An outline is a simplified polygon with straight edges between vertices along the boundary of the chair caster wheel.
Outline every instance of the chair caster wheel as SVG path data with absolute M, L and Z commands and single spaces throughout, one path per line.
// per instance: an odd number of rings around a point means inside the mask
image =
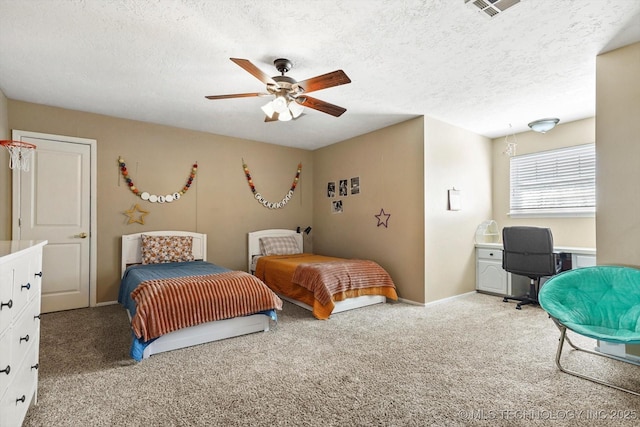
M 509 301 L 508 300 L 505 296 L 503 299 L 503 303 L 504 301 L 505 303 Z
M 516 305 L 516 309 L 519 310 L 521 310 L 522 307 L 520 305 Z

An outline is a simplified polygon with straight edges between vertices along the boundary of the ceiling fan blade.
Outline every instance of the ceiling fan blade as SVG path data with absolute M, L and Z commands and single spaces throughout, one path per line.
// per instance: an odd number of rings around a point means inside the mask
M 333 72 L 318 76 L 298 82 L 297 85 L 302 88 L 303 88 L 305 93 L 316 91 L 344 84 L 350 83 L 351 81 L 347 75 L 341 70 L 338 70 Z
M 276 81 L 269 76 L 248 60 L 244 59 L 234 58 L 230 58 L 231 60 L 265 84 L 277 85 Z
M 268 93 L 243 93 L 239 94 L 217 95 L 205 96 L 205 98 L 212 100 L 219 99 L 240 98 L 249 97 L 253 97 L 270 96 L 270 94 Z
M 337 117 L 341 116 L 346 110 L 346 109 L 330 103 L 314 98 L 307 96 L 299 96 L 297 102 L 302 106 L 317 110 L 330 115 Z

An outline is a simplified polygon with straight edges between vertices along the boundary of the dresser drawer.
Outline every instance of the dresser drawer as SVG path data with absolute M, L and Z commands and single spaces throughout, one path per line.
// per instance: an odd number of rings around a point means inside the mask
M 503 253 L 501 249 L 495 249 L 477 248 L 477 257 L 480 259 L 485 259 L 502 260 L 502 255 Z
M 35 394 L 35 390 L 37 382 L 37 369 L 31 367 L 33 366 L 30 360 L 24 360 L 20 367 L 18 367 L 15 377 L 11 383 L 10 387 L 0 399 L 0 427 L 19 426 L 24 418 Z M 32 345 L 31 348 L 36 349 L 36 345 Z
M 13 301 L 12 297 L 13 285 L 13 269 L 8 265 L 0 265 L 0 335 L 6 329 L 8 328 L 12 321 L 13 315 L 16 311 L 13 310 Z
M 39 307 L 38 300 L 34 300 L 29 305 L 26 310 L 20 318 L 15 324 L 12 331 L 12 360 L 21 363 L 21 361 L 25 359 L 28 349 L 39 339 L 39 322 L 38 313 Z
M 0 394 L 1 396 L 15 375 L 15 371 L 17 367 L 13 364 L 11 359 L 12 339 L 12 329 L 7 329 L 0 337 L 0 372 Z
M 33 266 L 31 261 L 31 257 L 23 256 L 15 260 L 13 269 L 14 273 L 13 282 L 13 302 L 14 316 L 17 316 L 26 306 L 31 296 L 39 289 L 33 285 L 34 277 L 32 272 Z

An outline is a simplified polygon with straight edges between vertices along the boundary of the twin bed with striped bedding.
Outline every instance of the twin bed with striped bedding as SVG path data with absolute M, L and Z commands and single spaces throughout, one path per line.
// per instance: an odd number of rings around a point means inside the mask
M 266 230 L 249 234 L 249 268 L 251 273 L 230 270 L 206 261 L 206 234 L 175 231 L 159 231 L 131 234 L 122 236 L 122 277 L 118 300 L 126 309 L 130 319 L 132 332 L 131 357 L 139 361 L 153 354 L 260 331 L 268 331 L 271 323 L 277 321 L 277 311 L 282 309 L 282 298 L 308 309 L 319 319 L 328 319 L 332 313 L 383 302 L 388 298 L 397 299 L 394 283 L 388 273 L 375 262 L 366 260 L 350 260 L 302 253 L 302 236 L 290 230 Z M 295 249 L 287 248 L 294 238 Z M 272 252 L 295 252 L 279 255 Z
M 327 319 L 334 313 L 375 304 L 386 302 L 387 298 L 397 301 L 397 295 L 395 285 L 387 271 L 374 261 L 331 257 L 303 252 L 303 235 L 292 230 L 280 229 L 272 229 L 249 233 L 248 238 L 249 255 L 248 257 L 249 269 L 281 298 L 311 311 L 317 319 Z
M 261 281 L 246 272 L 234 271 L 206 262 L 206 235 L 186 232 L 162 231 L 124 235 L 122 243 L 122 278 L 118 300 L 126 309 L 130 318 L 133 338 L 130 353 L 135 360 L 141 360 L 153 354 L 259 331 L 269 331 L 270 320 L 277 321 L 276 310 L 282 309 L 282 301 Z M 152 256 L 144 258 L 147 246 L 151 247 Z M 145 241 L 151 242 L 145 247 Z

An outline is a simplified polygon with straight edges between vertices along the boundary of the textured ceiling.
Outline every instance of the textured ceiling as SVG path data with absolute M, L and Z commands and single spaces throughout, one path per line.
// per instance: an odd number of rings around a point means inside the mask
M 491 19 L 460 0 L 268 0 L 0 0 L 0 88 L 7 98 L 302 148 L 314 149 L 424 114 L 488 137 L 496 137 L 527 130 L 527 122 L 544 117 L 559 117 L 562 123 L 595 115 L 595 60 L 597 54 L 640 40 L 640 0 L 524 0 Z M 348 109 L 339 119 L 308 108 L 300 119 L 290 122 L 265 123 L 261 108 L 266 98 L 207 100 L 206 95 L 265 91 L 260 81 L 228 59 L 232 57 L 248 59 L 269 75 L 278 75 L 272 61 L 281 56 L 295 63 L 288 75 L 299 81 L 342 68 L 352 80 L 350 84 L 314 92 L 314 97 Z

